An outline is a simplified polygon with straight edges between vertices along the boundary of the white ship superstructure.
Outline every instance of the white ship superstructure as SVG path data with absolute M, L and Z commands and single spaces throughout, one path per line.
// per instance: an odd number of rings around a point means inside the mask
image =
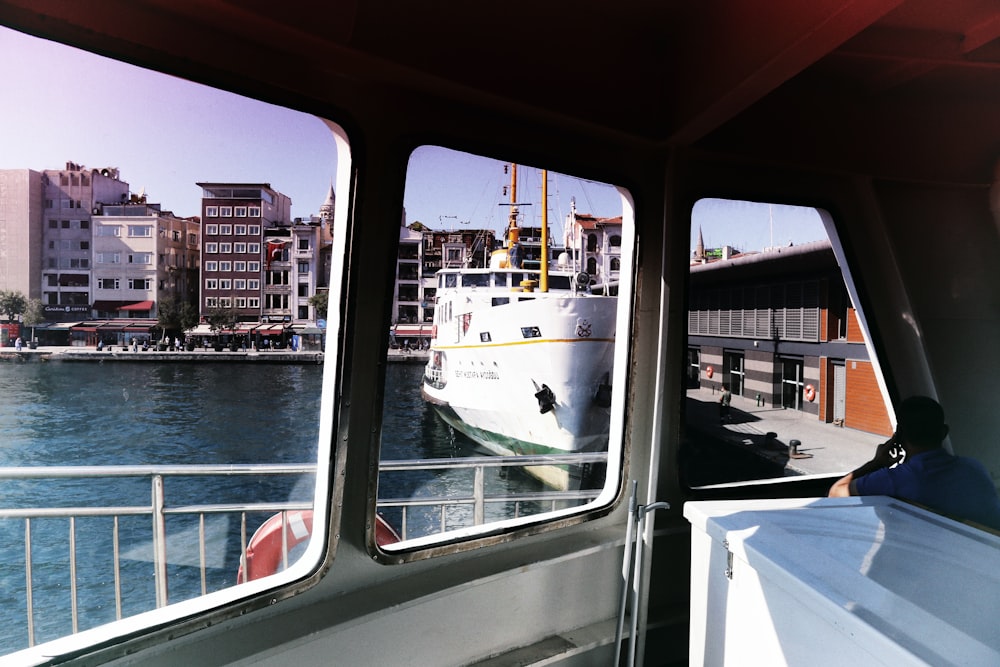
M 507 232 L 507 247 L 494 253 L 488 268 L 444 269 L 437 274 L 437 300 L 432 341 L 422 393 L 448 423 L 496 455 L 557 454 L 606 451 L 608 445 L 617 299 L 606 282 L 599 291 L 592 289 L 593 277 L 574 266 L 569 253 L 562 252 L 553 270 L 548 270 L 549 247 L 544 234 L 537 248 L 523 247 L 516 223 L 516 206 L 512 204 L 511 222 Z M 532 472 L 554 487 L 574 486 L 580 471 L 552 467 Z M 523 254 L 536 257 L 539 268 L 523 268 Z

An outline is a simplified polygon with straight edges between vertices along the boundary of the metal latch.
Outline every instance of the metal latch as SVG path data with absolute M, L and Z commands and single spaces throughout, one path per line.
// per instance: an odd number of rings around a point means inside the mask
M 723 540 L 723 546 L 727 551 L 727 564 L 725 572 L 726 579 L 732 580 L 733 574 L 733 568 L 734 558 L 728 540 Z

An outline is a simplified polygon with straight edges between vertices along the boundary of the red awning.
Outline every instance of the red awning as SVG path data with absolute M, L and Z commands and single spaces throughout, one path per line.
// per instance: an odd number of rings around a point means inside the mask
M 107 300 L 96 300 L 93 305 L 94 310 L 106 312 L 115 311 L 130 303 L 129 301 Z
M 429 324 L 421 325 L 411 325 L 399 324 L 392 327 L 392 332 L 397 336 L 422 336 L 431 337 L 432 335 L 433 325 Z
M 153 301 L 149 300 L 134 303 L 127 305 L 121 306 L 119 310 L 128 311 L 147 311 L 151 309 L 153 305 Z

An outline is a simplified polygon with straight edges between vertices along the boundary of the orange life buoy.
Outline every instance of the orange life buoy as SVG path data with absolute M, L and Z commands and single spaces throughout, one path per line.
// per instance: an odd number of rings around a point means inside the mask
M 815 398 L 815 391 L 814 387 L 810 384 L 805 386 L 805 396 L 806 400 L 812 402 Z
M 706 370 L 706 373 L 708 378 L 712 378 L 714 374 L 714 370 L 712 366 L 708 366 Z
M 311 534 L 313 514 L 312 510 L 280 512 L 273 515 L 258 528 L 249 541 L 246 551 L 242 556 L 237 578 L 237 583 L 254 580 L 277 573 L 282 569 L 283 561 L 289 560 L 283 554 L 288 554 L 296 546 L 308 540 Z M 377 545 L 382 546 L 400 541 L 400 537 L 395 531 L 381 516 L 377 514 L 375 537 Z M 283 523 L 285 528 L 283 541 L 282 532 Z

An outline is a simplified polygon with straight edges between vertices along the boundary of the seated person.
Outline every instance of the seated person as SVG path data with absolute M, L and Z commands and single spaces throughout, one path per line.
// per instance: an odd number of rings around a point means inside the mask
M 913 502 L 956 519 L 970 521 L 1000 531 L 1000 502 L 995 485 L 983 465 L 972 458 L 955 456 L 947 452 L 941 445 L 948 432 L 942 407 L 933 399 L 921 395 L 905 399 L 899 409 L 897 432 L 888 440 L 877 447 L 874 458 L 836 482 L 829 491 L 829 497 L 869 495 L 885 495 Z

